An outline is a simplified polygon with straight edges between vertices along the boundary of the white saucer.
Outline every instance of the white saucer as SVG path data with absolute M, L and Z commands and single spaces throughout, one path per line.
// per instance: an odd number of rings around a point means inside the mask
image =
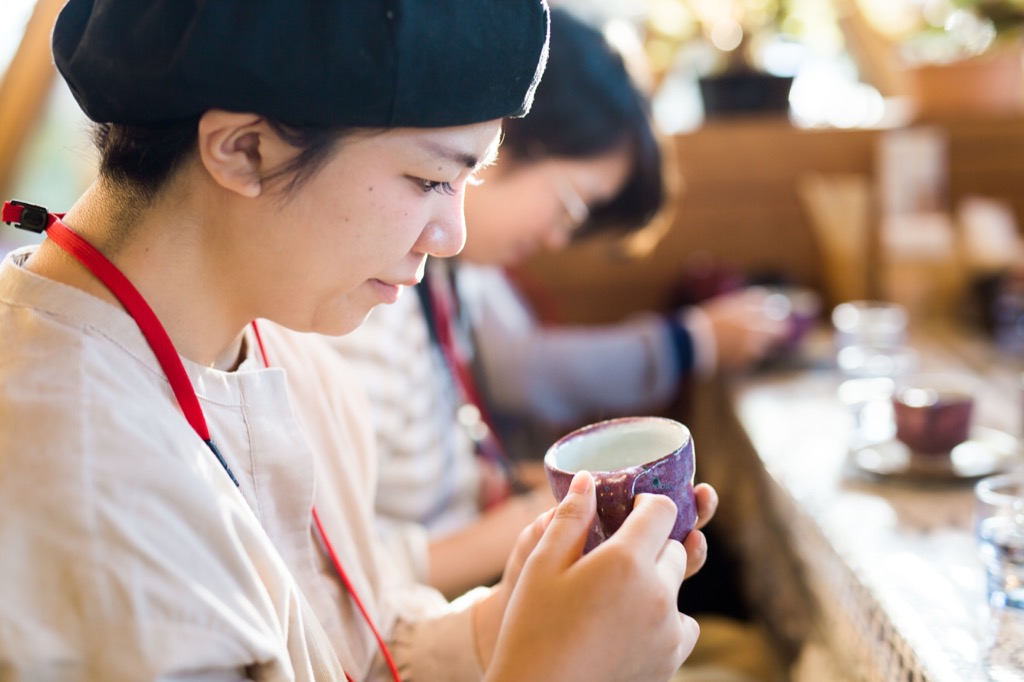
M 946 481 L 972 480 L 1002 471 L 1015 464 L 1023 462 L 1021 446 L 1017 438 L 1002 431 L 985 427 L 974 427 L 971 431 L 971 438 L 953 448 L 949 454 L 924 454 L 912 452 L 906 445 L 895 439 L 860 446 L 851 451 L 851 461 L 857 469 L 880 477 L 906 479 Z

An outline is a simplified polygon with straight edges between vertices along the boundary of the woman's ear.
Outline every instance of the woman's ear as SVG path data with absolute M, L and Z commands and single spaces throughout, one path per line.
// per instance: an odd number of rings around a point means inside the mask
M 223 188 L 249 198 L 255 198 L 262 193 L 262 179 L 269 169 L 277 167 L 283 160 L 278 157 L 285 151 L 279 138 L 262 117 L 254 114 L 229 112 L 215 109 L 202 114 L 198 127 L 198 148 L 202 163 L 215 182 Z

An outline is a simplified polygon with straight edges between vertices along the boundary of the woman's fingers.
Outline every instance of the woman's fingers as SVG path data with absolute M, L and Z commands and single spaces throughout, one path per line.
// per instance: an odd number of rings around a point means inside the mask
M 553 517 L 555 510 L 551 509 L 540 515 L 530 524 L 522 530 L 518 536 L 512 551 L 506 563 L 502 578 L 502 583 L 506 584 L 509 590 L 513 589 L 527 560 L 539 543 L 548 525 Z
M 537 545 L 539 550 L 533 554 L 536 562 L 550 562 L 548 569 L 562 571 L 580 558 L 592 523 L 596 512 L 596 500 L 593 477 L 588 471 L 581 471 L 576 473 L 565 496 L 555 509 Z
M 708 551 L 706 539 L 703 533 L 698 530 L 692 530 L 681 545 L 686 551 L 686 568 L 685 577 L 688 578 L 698 572 L 703 566 L 706 560 Z
M 717 493 L 713 487 L 705 483 L 699 483 L 694 488 L 694 493 L 697 506 L 697 511 L 698 517 L 695 526 L 696 530 L 704 527 L 714 515 L 718 505 L 719 499 Z
M 709 484 L 698 484 L 694 489 L 698 513 L 698 519 L 695 528 L 682 544 L 676 542 L 674 549 L 667 539 L 676 519 L 676 505 L 665 495 L 641 494 L 635 498 L 633 509 L 619 530 L 605 543 L 615 547 L 624 544 L 640 557 L 658 558 L 660 575 L 678 587 L 685 577 L 690 577 L 702 568 L 707 558 L 707 540 L 700 530 L 713 516 L 718 504 L 717 492 Z M 543 515 L 522 533 L 506 569 L 505 577 L 510 587 L 514 585 L 527 559 L 534 554 L 534 561 L 545 565 L 544 570 L 563 570 L 580 559 L 596 510 L 596 500 L 591 473 L 583 471 L 576 474 L 565 498 L 553 511 Z M 601 546 L 595 552 L 603 551 Z
M 677 591 L 687 574 L 688 564 L 688 553 L 683 544 L 675 540 L 670 539 L 665 542 L 661 552 L 657 557 L 656 568 L 659 577 L 668 589 Z
M 669 498 L 663 495 L 646 493 L 635 496 L 632 510 L 621 526 L 596 552 L 609 543 L 624 543 L 640 557 L 651 558 L 659 556 L 675 523 L 677 512 L 676 504 Z
M 589 472 L 577 473 L 567 495 L 553 512 L 542 516 L 520 538 L 515 557 L 509 570 L 522 573 L 506 604 L 512 619 L 505 619 L 500 628 L 501 641 L 494 650 L 495 660 L 519 666 L 522 679 L 536 679 L 529 657 L 513 655 L 527 647 L 537 656 L 546 655 L 563 666 L 578 666 L 578 679 L 667 679 L 691 652 L 700 631 L 693 619 L 677 611 L 677 595 L 683 580 L 702 566 L 707 549 L 701 531 L 692 531 L 684 544 L 668 538 L 677 517 L 676 505 L 666 495 L 638 494 L 630 514 L 615 534 L 585 557 L 582 552 L 596 512 L 595 485 Z M 709 518 L 717 502 L 713 489 L 703 486 L 699 506 Z M 582 666 L 574 653 L 587 652 Z M 602 618 L 592 617 L 600 610 Z
M 678 613 L 680 623 L 684 633 L 679 645 L 678 658 L 679 664 L 674 667 L 678 668 L 689 656 L 694 648 L 700 633 L 700 627 L 696 620 L 686 614 Z

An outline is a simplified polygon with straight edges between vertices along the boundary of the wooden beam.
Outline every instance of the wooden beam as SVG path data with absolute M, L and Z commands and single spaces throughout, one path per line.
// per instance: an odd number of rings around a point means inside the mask
M 66 0 L 37 0 L 21 42 L 0 83 L 0 196 L 5 196 L 24 144 L 41 116 L 56 72 L 51 56 L 50 37 L 57 16 Z

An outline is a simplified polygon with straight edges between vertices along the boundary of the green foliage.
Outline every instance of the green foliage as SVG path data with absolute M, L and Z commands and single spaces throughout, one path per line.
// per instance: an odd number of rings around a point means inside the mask
M 1024 23 L 1024 1 L 1020 0 L 952 0 L 955 6 L 970 12 L 979 18 L 989 21 L 998 34 L 1013 32 L 1019 32 Z

